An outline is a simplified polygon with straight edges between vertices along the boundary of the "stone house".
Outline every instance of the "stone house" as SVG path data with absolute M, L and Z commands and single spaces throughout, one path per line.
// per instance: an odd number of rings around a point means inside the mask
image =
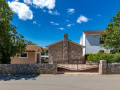
M 83 59 L 82 58 L 83 46 L 77 43 L 70 40 L 68 40 L 68 34 L 63 34 L 63 40 L 61 40 L 52 44 L 48 45 L 47 47 L 49 51 L 48 53 L 49 57 L 49 63 L 51 63 L 54 61 L 52 60 L 57 60 L 59 64 L 60 63 L 84 63 Z
M 26 46 L 26 47 L 25 51 L 21 54 L 16 54 L 16 56 L 12 57 L 11 58 L 11 64 L 32 64 L 41 63 L 41 50 L 40 46 L 34 45 L 30 45 Z

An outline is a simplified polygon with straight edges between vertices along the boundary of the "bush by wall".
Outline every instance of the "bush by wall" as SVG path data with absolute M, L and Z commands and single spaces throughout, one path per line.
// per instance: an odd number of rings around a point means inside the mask
M 89 55 L 90 54 L 86 54 L 85 56 L 85 60 L 87 60 Z
M 88 61 L 92 61 L 99 62 L 101 60 L 107 60 L 108 63 L 119 62 L 120 62 L 120 53 L 114 54 L 109 53 L 105 53 L 101 54 L 102 53 L 99 53 L 95 54 L 89 54 L 89 56 L 87 58 Z

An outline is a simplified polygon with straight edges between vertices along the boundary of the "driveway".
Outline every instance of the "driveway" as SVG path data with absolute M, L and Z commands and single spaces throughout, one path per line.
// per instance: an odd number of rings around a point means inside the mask
M 96 75 L 92 74 L 86 75 L 82 74 L 78 75 L 74 74 L 74 75 L 67 74 L 69 75 L 60 74 L 62 75 L 28 75 L 14 76 L 0 75 L 0 90 L 120 90 L 120 75 Z

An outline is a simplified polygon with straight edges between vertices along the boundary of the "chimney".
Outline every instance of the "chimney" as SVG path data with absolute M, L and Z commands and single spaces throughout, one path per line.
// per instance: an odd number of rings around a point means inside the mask
M 65 33 L 63 35 L 63 60 L 68 61 L 68 35 L 69 34 Z
M 66 40 L 68 40 L 68 33 L 64 33 L 63 35 L 63 39 Z

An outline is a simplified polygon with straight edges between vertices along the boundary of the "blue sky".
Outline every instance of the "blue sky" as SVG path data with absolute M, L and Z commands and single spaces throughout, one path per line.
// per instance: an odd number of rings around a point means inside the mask
M 22 34 L 25 38 L 25 39 L 30 40 L 35 43 L 41 46 L 45 47 L 45 46 L 55 42 L 63 39 L 63 33 L 68 33 L 69 39 L 78 43 L 82 34 L 82 31 L 87 30 L 104 30 L 107 25 L 108 24 L 109 24 L 111 18 L 116 15 L 116 14 L 120 9 L 120 0 L 7 0 L 12 11 L 13 10 L 15 12 L 13 21 L 11 23 L 17 26 L 17 31 Z

